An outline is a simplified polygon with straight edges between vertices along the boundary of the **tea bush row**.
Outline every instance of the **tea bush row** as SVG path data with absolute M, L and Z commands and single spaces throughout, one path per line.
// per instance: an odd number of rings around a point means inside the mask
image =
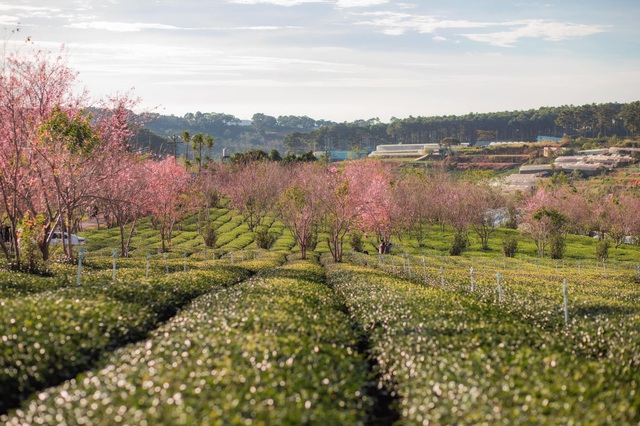
M 634 279 L 634 271 L 621 270 L 605 279 L 599 271 L 569 268 L 561 268 L 556 276 L 548 270 L 540 274 L 538 265 L 517 262 L 517 267 L 504 268 L 504 263 L 486 260 L 483 265 L 474 264 L 474 292 L 471 292 L 470 260 L 461 259 L 435 258 L 415 259 L 396 258 L 392 261 L 388 258 L 384 261 L 375 263 L 372 257 L 366 258 L 361 255 L 351 256 L 360 262 L 368 262 L 385 271 L 411 278 L 413 282 L 442 287 L 442 279 L 438 265 L 443 268 L 444 288 L 492 305 L 499 302 L 502 313 L 527 322 L 533 326 L 563 334 L 570 349 L 588 356 L 616 358 L 622 365 L 640 366 L 640 289 Z M 568 306 L 570 322 L 568 328 L 565 323 L 562 279 L 568 280 Z M 497 287 L 497 273 L 501 274 L 501 290 L 499 295 Z M 413 265 L 411 274 L 407 266 L 405 261 Z
M 382 384 L 398 394 L 402 423 L 414 424 L 637 424 L 640 419 L 640 394 L 638 390 L 638 370 L 627 363 L 627 368 L 619 368 L 619 359 L 589 357 L 565 347 L 566 337 L 531 325 L 524 319 L 505 314 L 500 304 L 492 304 L 439 287 L 418 285 L 377 270 L 344 264 L 329 265 L 329 281 L 343 298 L 354 321 L 360 323 L 369 336 L 380 370 Z
M 319 266 L 309 261 L 298 261 L 256 276 L 246 282 L 207 294 L 154 332 L 148 340 L 117 350 L 102 369 L 92 371 L 41 393 L 9 418 L 2 419 L 9 425 L 28 423 L 82 424 L 87 425 L 120 423 L 141 425 L 168 424 L 184 425 L 308 424 L 363 424 L 372 401 L 362 392 L 368 378 L 367 363 L 357 351 L 358 337 L 331 290 L 323 284 L 324 272 Z
M 0 402 L 0 412 L 4 411 L 32 392 L 69 378 L 92 365 L 101 354 L 114 348 L 141 338 L 158 324 L 176 314 L 178 310 L 197 297 L 222 286 L 235 284 L 261 268 L 275 267 L 284 260 L 278 256 L 270 256 L 264 260 L 255 260 L 247 266 L 253 270 L 238 266 L 222 265 L 210 270 L 197 270 L 172 274 L 159 278 L 126 282 L 120 281 L 104 283 L 100 281 L 89 282 L 79 287 L 73 286 L 54 291 L 9 299 L 0 299 L 4 313 L 0 319 L 0 330 L 4 330 L 0 339 L 0 392 L 3 396 Z

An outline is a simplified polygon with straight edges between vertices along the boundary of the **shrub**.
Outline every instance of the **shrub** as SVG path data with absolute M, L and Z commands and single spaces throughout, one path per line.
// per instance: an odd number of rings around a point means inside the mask
M 361 232 L 357 230 L 356 230 L 352 232 L 351 231 L 349 242 L 352 249 L 356 252 L 363 252 L 363 239 L 362 241 L 363 236 Z
M 552 235 L 549 237 L 550 255 L 552 259 L 562 259 L 564 255 L 564 252 L 566 248 L 566 236 L 559 234 L 555 235 Z
M 517 252 L 518 242 L 517 238 L 513 236 L 508 236 L 502 241 L 503 251 L 503 252 L 506 257 L 513 258 Z
M 450 249 L 449 252 L 451 256 L 459 256 L 467 248 L 468 244 L 468 240 L 465 234 L 457 231 L 454 235 L 454 240 Z
M 610 242 L 608 238 L 604 238 L 600 240 L 596 246 L 596 259 L 599 261 L 605 260 L 608 258 L 608 254 L 610 246 Z
M 203 238 L 205 243 L 206 247 L 211 248 L 216 248 L 216 244 L 218 236 L 216 230 L 212 226 L 208 225 L 202 229 L 201 232 Z
M 270 249 L 276 241 L 277 237 L 274 233 L 265 228 L 261 228 L 255 231 L 255 241 L 258 248 L 265 249 Z

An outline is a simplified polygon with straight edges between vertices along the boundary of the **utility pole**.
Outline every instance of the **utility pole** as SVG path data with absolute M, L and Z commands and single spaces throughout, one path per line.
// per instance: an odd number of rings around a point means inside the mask
M 173 155 L 177 160 L 177 144 L 181 142 L 178 141 L 178 135 L 173 134 L 175 135 L 170 136 L 170 141 L 169 143 L 172 147 L 173 145 Z

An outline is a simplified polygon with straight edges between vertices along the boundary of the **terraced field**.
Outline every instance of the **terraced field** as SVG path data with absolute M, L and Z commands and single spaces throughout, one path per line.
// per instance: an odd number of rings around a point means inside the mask
M 217 250 L 205 248 L 195 217 L 182 223 L 173 238 L 171 253 L 157 253 L 161 242 L 149 223 L 143 222 L 136 233 L 130 258 L 114 258 L 111 250 L 119 245 L 117 230 L 94 230 L 83 233 L 88 242 L 82 268 L 55 265 L 49 278 L 0 271 L 0 423 L 13 425 L 34 424 L 136 425 L 175 424 L 492 424 L 640 424 L 640 280 L 631 250 L 621 260 L 607 264 L 569 259 L 564 262 L 541 261 L 524 255 L 517 259 L 443 256 L 439 251 L 399 250 L 384 256 L 351 253 L 342 264 L 331 263 L 321 243 L 309 260 L 299 260 L 289 231 L 271 218 L 265 222 L 278 237 L 271 250 L 257 250 L 253 235 L 235 212 L 219 208 L 211 213 L 219 235 Z

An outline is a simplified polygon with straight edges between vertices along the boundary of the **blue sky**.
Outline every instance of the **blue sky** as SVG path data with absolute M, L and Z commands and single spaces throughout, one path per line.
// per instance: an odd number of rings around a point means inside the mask
M 313 118 L 346 121 L 377 117 L 386 122 L 392 117 L 443 115 L 526 109 L 567 104 L 639 101 L 640 97 L 640 5 L 636 0 L 573 0 L 552 2 L 468 0 L 463 1 L 371 0 L 104 0 L 100 2 L 81 0 L 4 0 L 0 5 L 0 25 L 10 31 L 19 25 L 21 37 L 31 36 L 38 47 L 55 50 L 64 43 L 71 66 L 79 72 L 79 79 L 95 97 L 131 89 L 150 107 L 161 113 L 180 115 L 195 111 L 229 113 L 246 120 L 258 112 L 270 115 L 307 115 Z

